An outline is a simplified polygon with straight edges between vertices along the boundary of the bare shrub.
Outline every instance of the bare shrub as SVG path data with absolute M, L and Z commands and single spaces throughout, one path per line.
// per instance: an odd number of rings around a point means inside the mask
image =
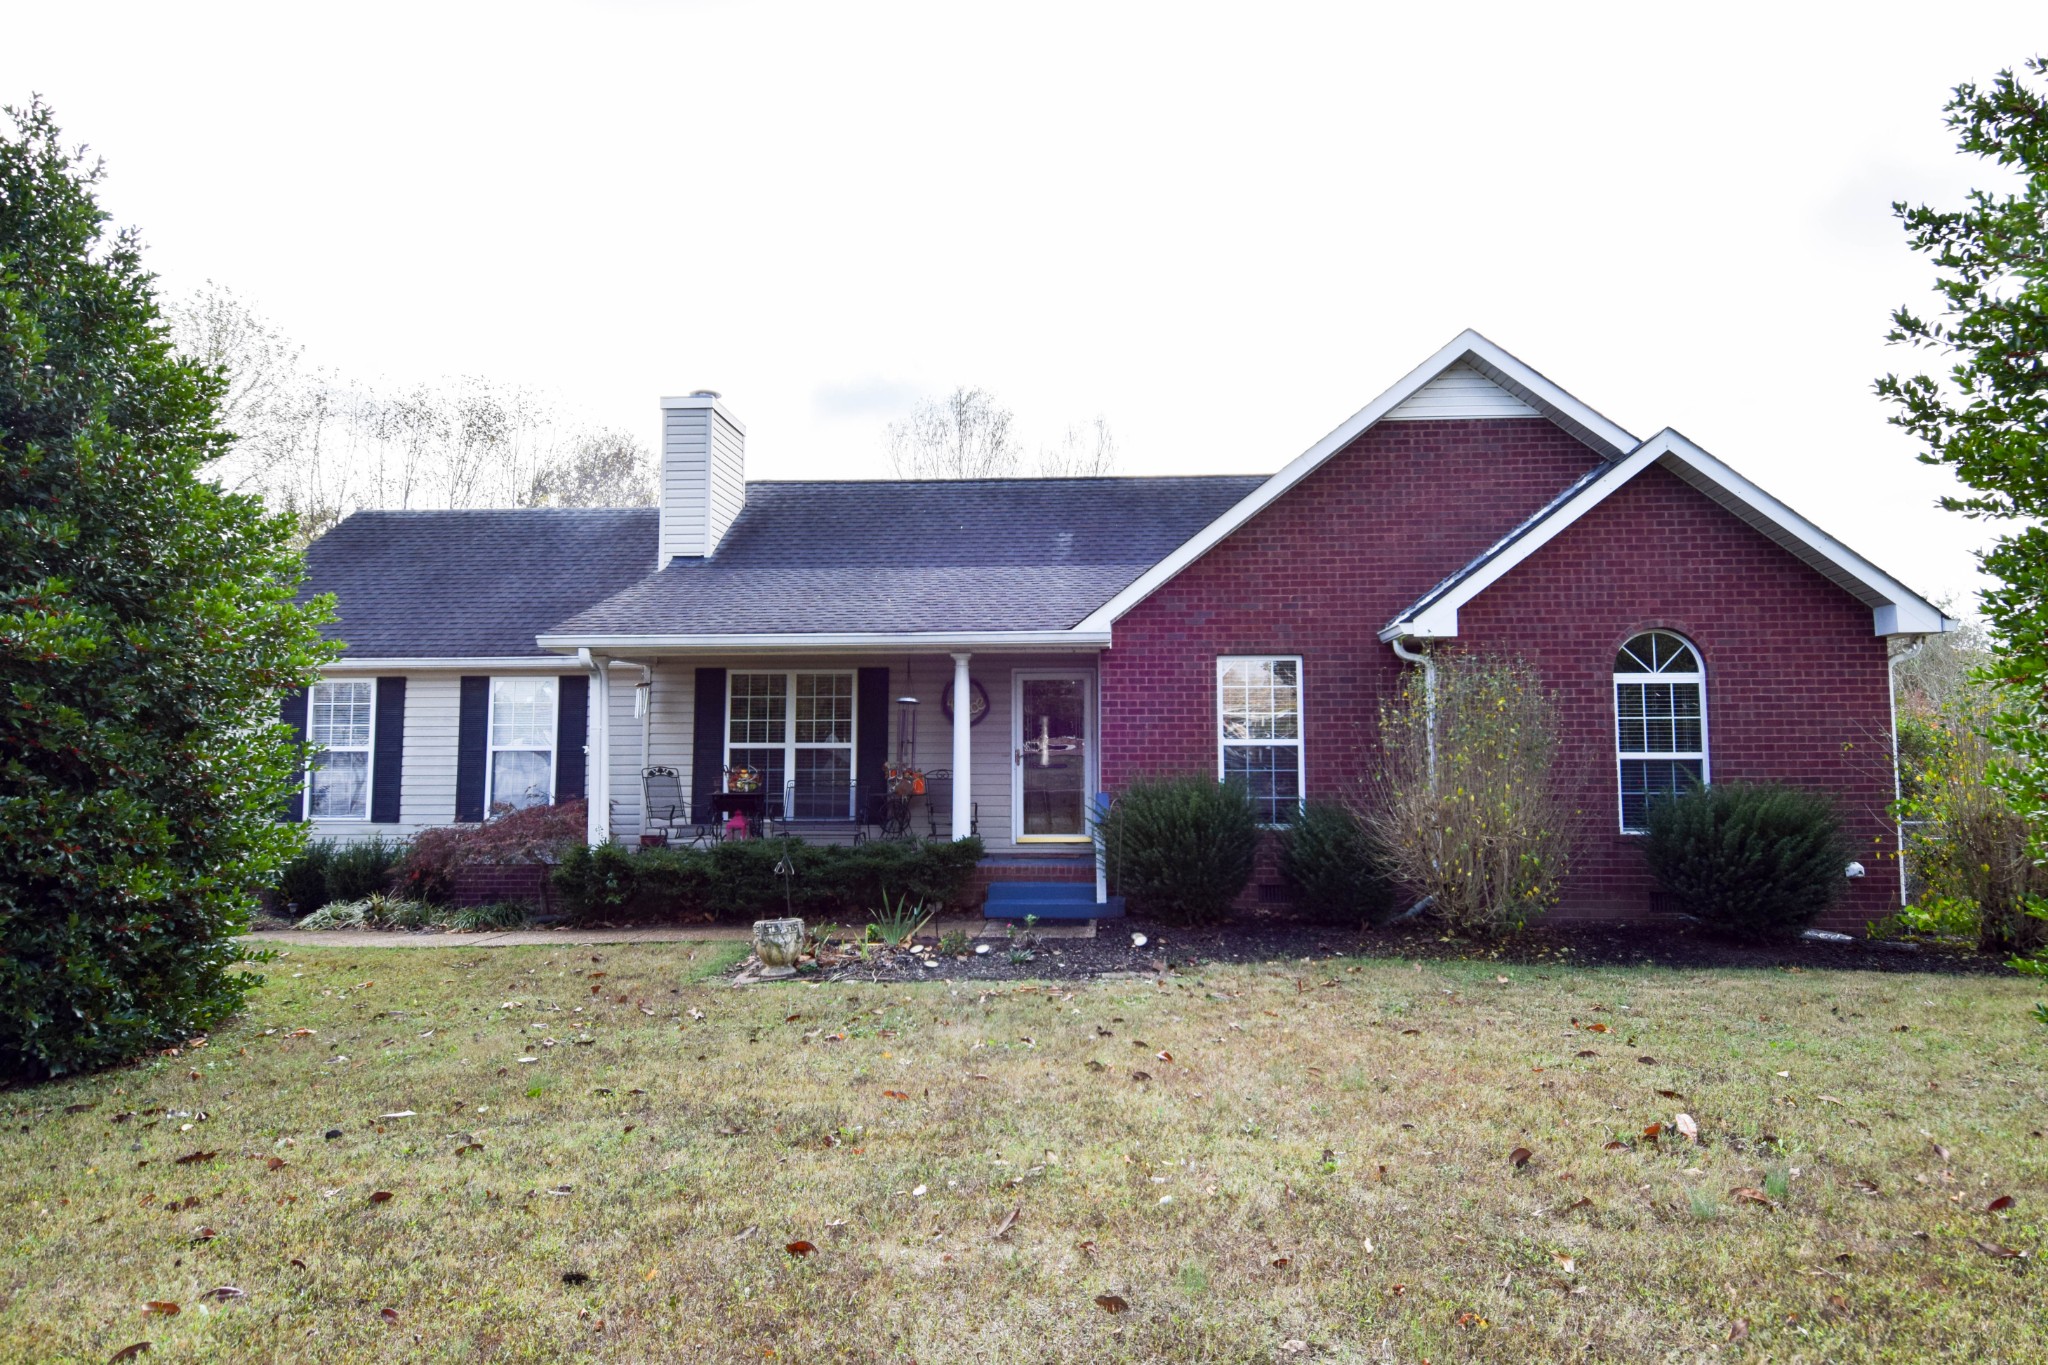
M 1438 661 L 1433 686 L 1426 671 L 1411 672 L 1400 695 L 1380 710 L 1380 764 L 1351 805 L 1396 878 L 1430 897 L 1434 914 L 1456 933 L 1481 936 L 1519 928 L 1556 902 L 1580 823 L 1568 795 L 1572 787 L 1561 770 L 1556 705 L 1528 665 L 1512 658 L 1459 654 Z

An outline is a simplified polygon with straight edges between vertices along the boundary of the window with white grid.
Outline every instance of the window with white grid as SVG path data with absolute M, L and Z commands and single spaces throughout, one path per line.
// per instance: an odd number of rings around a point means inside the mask
M 1618 652 L 1614 672 L 1620 821 L 1624 833 L 1645 832 L 1653 804 L 1677 796 L 1709 780 L 1704 674 L 1696 649 L 1677 634 L 1653 630 L 1633 637 Z
M 549 804 L 553 801 L 555 744 L 558 701 L 558 680 L 552 677 L 501 677 L 491 679 L 489 790 L 486 809 L 493 812 Z
M 307 775 L 307 814 L 310 819 L 367 819 L 373 735 L 374 682 L 370 680 L 318 682 L 308 691 L 307 738 L 314 751 Z
M 1246 783 L 1262 824 L 1277 825 L 1291 823 L 1301 808 L 1305 762 L 1302 735 L 1302 661 L 1298 656 L 1224 657 L 1218 660 L 1219 773 L 1222 780 L 1240 780 Z
M 850 819 L 852 815 L 856 676 L 850 672 L 734 672 L 729 675 L 726 763 L 728 776 L 738 768 L 750 768 L 758 777 L 770 811 L 795 819 Z

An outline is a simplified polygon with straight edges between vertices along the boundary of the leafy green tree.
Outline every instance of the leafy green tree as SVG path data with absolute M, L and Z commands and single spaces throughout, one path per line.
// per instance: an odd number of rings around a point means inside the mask
M 94 191 L 101 168 L 63 145 L 50 111 L 38 101 L 0 125 L 0 1075 L 39 1077 L 112 1064 L 219 1024 L 255 983 L 236 940 L 254 894 L 303 835 L 275 818 L 296 777 L 297 744 L 278 716 L 279 695 L 305 682 L 326 651 L 316 632 L 328 604 L 295 605 L 302 566 L 289 549 L 292 525 L 197 475 L 230 441 L 216 417 L 225 382 L 219 372 L 174 356 L 133 231 L 110 232 Z
M 1925 319 L 1904 306 L 1893 312 L 1889 339 L 1954 358 L 1945 377 L 1887 375 L 1876 383 L 1877 393 L 1895 408 L 1891 421 L 1925 443 L 1922 461 L 1951 467 L 1969 492 L 1942 500 L 1948 509 L 2013 527 L 1998 536 L 1983 563 L 1998 584 L 1982 597 L 1996 655 L 1987 675 L 2003 687 L 1992 735 L 2006 755 L 1990 771 L 2042 845 L 2048 818 L 2048 524 L 2048 340 L 2048 93 L 2027 79 L 2048 76 L 2048 58 L 2037 57 L 1998 74 L 1987 90 L 1970 83 L 1957 86 L 1944 111 L 1962 152 L 1983 158 L 2018 178 L 2016 188 L 1972 191 L 1961 210 L 1894 204 L 1913 250 L 1933 259 L 1942 311 Z

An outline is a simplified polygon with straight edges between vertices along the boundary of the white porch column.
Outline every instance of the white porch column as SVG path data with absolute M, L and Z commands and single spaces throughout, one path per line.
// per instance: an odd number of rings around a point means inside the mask
M 969 665 L 971 654 L 963 652 L 950 655 L 954 661 L 953 698 L 953 728 L 951 833 L 955 841 L 970 837 L 972 830 L 971 735 L 972 710 Z
M 586 649 L 579 654 L 594 675 L 586 721 L 586 747 L 588 812 L 586 830 L 588 844 L 594 847 L 611 842 L 611 810 L 609 661 L 602 658 L 593 658 Z

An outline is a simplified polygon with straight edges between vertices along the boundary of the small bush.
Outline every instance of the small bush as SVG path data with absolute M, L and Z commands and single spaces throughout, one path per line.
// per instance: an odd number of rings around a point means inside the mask
M 507 812 L 479 825 L 461 825 L 426 829 L 416 836 L 396 869 L 397 888 L 410 898 L 443 905 L 452 897 L 457 872 L 464 866 L 526 864 L 558 861 L 574 847 L 584 846 L 588 804 L 580 800 Z
M 1127 897 L 1134 909 L 1175 923 L 1198 924 L 1221 920 L 1251 877 L 1260 830 L 1248 791 L 1240 782 L 1220 783 L 1204 775 L 1137 782 L 1127 788 L 1098 823 L 1112 889 Z
M 364 840 L 326 845 L 328 852 L 326 863 L 326 900 L 349 901 L 389 893 L 392 869 L 407 851 L 404 843 L 373 836 Z
M 367 928 L 366 912 L 368 907 L 367 901 L 349 902 L 332 902 L 302 917 L 296 924 L 299 929 L 320 931 Z
M 1847 852 L 1830 802 L 1817 794 L 1774 784 L 1718 783 L 1651 806 L 1644 850 L 1652 875 L 1683 911 L 1724 932 L 1749 939 L 1798 934 L 1832 902 L 1842 889 Z
M 304 847 L 281 867 L 271 896 L 277 914 L 305 916 L 319 910 L 332 899 L 328 891 L 328 871 L 332 856 L 332 846 L 324 841 L 309 840 Z
M 1395 890 L 1359 820 L 1343 806 L 1310 802 L 1281 837 L 1279 867 L 1306 907 L 1346 923 L 1382 924 L 1390 917 L 1395 906 Z

